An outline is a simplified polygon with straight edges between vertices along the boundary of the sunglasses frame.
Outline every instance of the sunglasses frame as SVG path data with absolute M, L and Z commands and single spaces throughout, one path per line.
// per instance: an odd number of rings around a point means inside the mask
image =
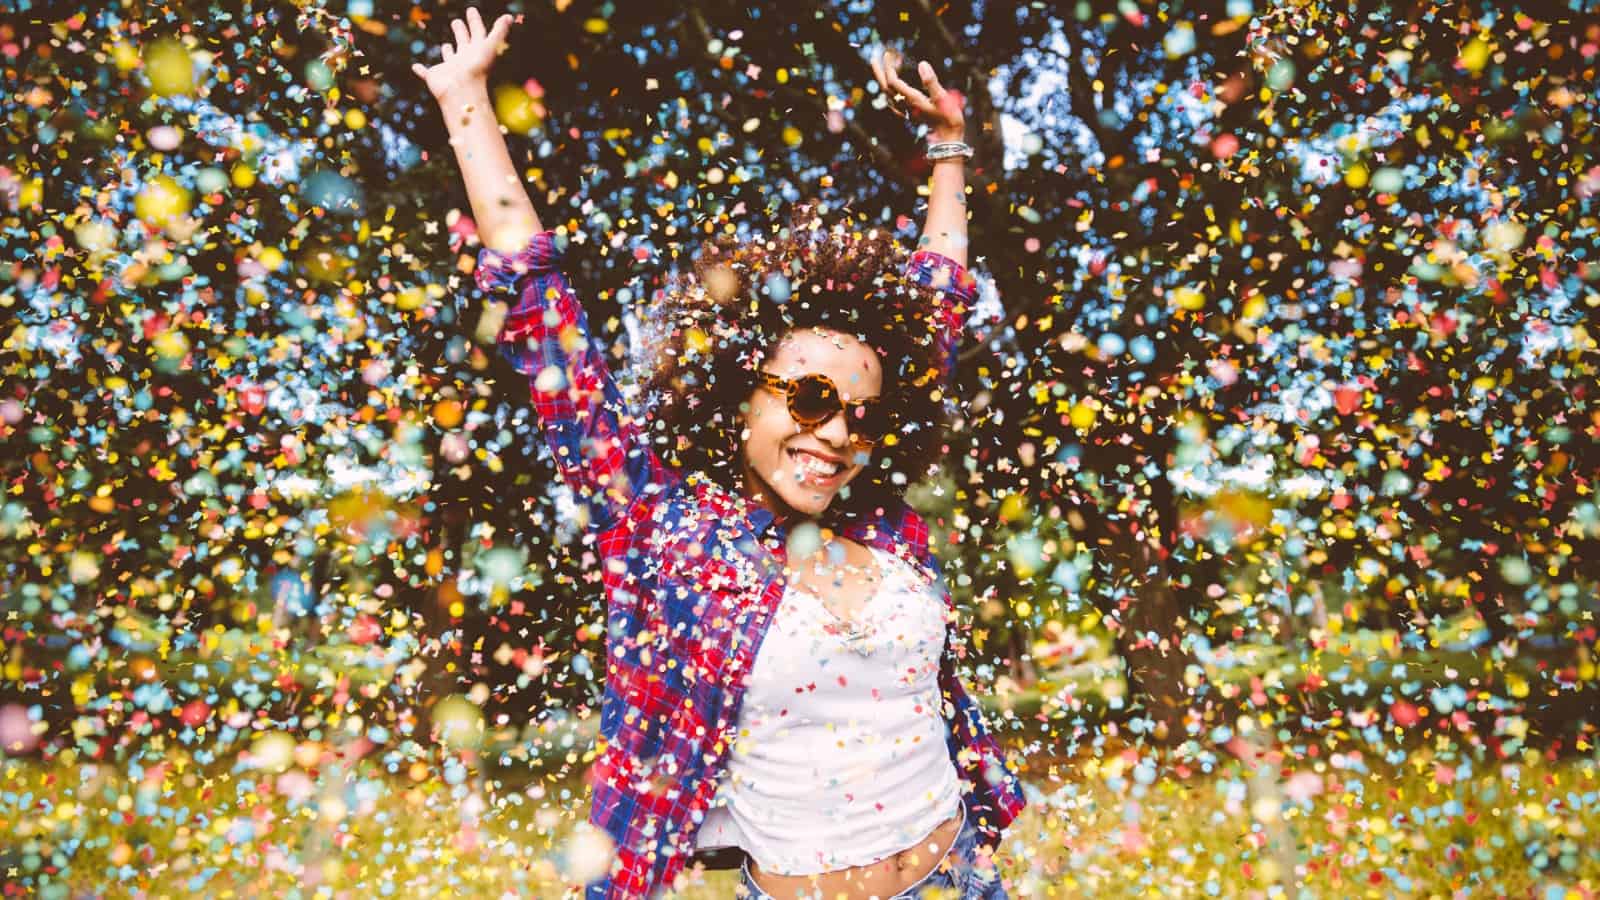
M 880 443 L 893 429 L 891 422 L 884 422 L 885 427 L 879 437 L 869 438 L 857 432 L 857 424 L 871 417 L 888 415 L 881 397 L 845 402 L 836 384 L 828 377 L 819 373 L 810 373 L 791 379 L 765 371 L 758 371 L 758 375 L 764 385 L 783 396 L 790 416 L 799 424 L 808 429 L 815 428 L 830 420 L 835 413 L 831 411 L 819 418 L 806 417 L 799 414 L 795 407 L 795 400 L 803 383 L 810 381 L 819 381 L 839 401 L 837 411 L 843 413 L 851 441 L 859 446 L 872 447 Z M 852 415 L 852 408 L 862 409 L 860 420 Z

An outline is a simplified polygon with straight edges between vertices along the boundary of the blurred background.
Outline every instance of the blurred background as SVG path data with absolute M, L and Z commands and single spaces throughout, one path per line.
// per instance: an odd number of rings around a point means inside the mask
M 521 17 L 491 79 L 496 112 L 546 225 L 569 231 L 568 270 L 624 382 L 656 293 L 712 234 L 762 235 L 803 198 L 915 242 L 928 175 L 918 134 L 882 102 L 866 60 L 880 46 L 928 61 L 967 98 L 972 266 L 983 282 L 956 372 L 963 413 L 939 476 L 911 488 L 972 634 L 966 676 L 1028 780 L 1032 809 L 1006 836 L 1016 897 L 1167 890 L 1182 895 L 1393 892 L 1594 896 L 1600 873 L 1595 755 L 1598 407 L 1595 104 L 1600 28 L 1586 4 L 1203 2 L 528 2 L 480 7 Z M 439 113 L 410 65 L 431 62 L 465 4 L 374 0 L 15 2 L 0 28 L 5 124 L 0 155 L 0 595 L 4 596 L 0 882 L 43 896 L 149 891 L 160 885 L 298 895 L 548 894 L 603 867 L 609 850 L 578 823 L 604 671 L 604 613 L 594 558 L 537 435 L 522 378 L 498 358 L 472 274 L 478 242 Z M 683 885 L 719 897 L 718 873 Z

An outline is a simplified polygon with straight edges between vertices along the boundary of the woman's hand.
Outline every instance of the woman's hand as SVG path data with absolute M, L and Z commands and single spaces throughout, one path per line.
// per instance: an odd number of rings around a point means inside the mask
M 893 107 L 902 101 L 908 104 L 910 110 L 930 126 L 930 138 L 935 141 L 964 141 L 964 99 L 960 92 L 943 88 L 931 64 L 925 61 L 919 62 L 917 68 L 925 90 L 918 90 L 900 78 L 897 71 L 901 61 L 899 54 L 886 48 L 870 61 L 873 71 Z
M 892 105 L 906 103 L 908 116 L 913 113 L 930 126 L 929 139 L 935 142 L 964 142 L 964 99 L 959 92 L 942 88 L 931 64 L 923 60 L 917 67 L 925 90 L 915 89 L 900 78 L 897 71 L 901 61 L 897 52 L 886 49 L 871 60 L 873 72 Z M 964 174 L 965 158 L 953 155 L 931 165 L 929 199 L 919 248 L 939 253 L 964 267 L 967 263 L 968 237 Z
M 501 15 L 487 31 L 477 7 L 469 7 L 465 20 L 455 19 L 450 23 L 457 43 L 453 47 L 448 41 L 441 45 L 442 61 L 430 67 L 415 62 L 411 70 L 422 78 L 437 101 L 443 102 L 447 97 L 486 90 L 489 69 L 504 43 L 513 18 L 510 14 Z

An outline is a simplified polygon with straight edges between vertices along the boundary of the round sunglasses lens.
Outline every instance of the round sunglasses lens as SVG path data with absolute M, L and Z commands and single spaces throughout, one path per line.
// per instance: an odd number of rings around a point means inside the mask
M 815 424 L 826 420 L 841 409 L 837 395 L 829 384 L 821 379 L 808 377 L 799 380 L 795 391 L 790 400 L 791 415 L 802 424 Z
M 874 444 L 882 440 L 890 425 L 883 409 L 877 404 L 859 405 L 851 407 L 849 416 L 850 432 L 861 441 Z

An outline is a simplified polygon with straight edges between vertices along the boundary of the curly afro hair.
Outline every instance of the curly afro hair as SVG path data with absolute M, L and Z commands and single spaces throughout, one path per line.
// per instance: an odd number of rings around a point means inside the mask
M 700 472 L 733 490 L 742 468 L 738 457 L 743 429 L 742 409 L 758 385 L 756 374 L 790 332 L 818 326 L 852 335 L 875 349 L 882 364 L 884 408 L 893 411 L 893 431 L 873 449 L 872 461 L 834 506 L 847 505 L 841 512 L 870 510 L 928 475 L 943 448 L 941 443 L 953 408 L 942 388 L 937 299 L 902 278 L 910 253 L 883 229 L 855 230 L 847 220 L 825 225 L 820 204 L 806 203 L 793 210 L 788 225 L 766 240 L 739 240 L 732 235 L 704 242 L 690 272 L 676 276 L 657 295 L 646 328 L 642 381 L 651 410 L 649 433 L 667 464 Z

